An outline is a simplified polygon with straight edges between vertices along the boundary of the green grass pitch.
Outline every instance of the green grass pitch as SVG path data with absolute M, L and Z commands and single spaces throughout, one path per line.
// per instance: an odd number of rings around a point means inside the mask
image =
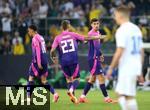
M 80 104 L 75 105 L 75 104 L 72 103 L 66 93 L 67 93 L 67 90 L 65 89 L 57 89 L 59 90 L 55 90 L 59 93 L 60 97 L 58 102 L 56 103 L 52 103 L 52 100 L 50 103 L 50 110 L 120 110 L 120 108 L 118 104 L 107 104 L 103 101 L 103 97 L 100 91 L 99 90 L 91 91 L 89 93 L 87 96 L 87 97 L 89 101 L 88 103 Z M 137 94 L 137 99 L 139 110 L 150 110 L 150 91 L 138 91 Z M 109 91 L 109 93 L 111 97 L 116 99 L 116 95 L 115 95 L 114 91 Z M 77 98 L 79 97 L 82 92 L 82 90 L 78 90 L 80 89 L 76 90 L 76 94 Z M 51 96 L 51 101 L 52 99 L 52 94 Z

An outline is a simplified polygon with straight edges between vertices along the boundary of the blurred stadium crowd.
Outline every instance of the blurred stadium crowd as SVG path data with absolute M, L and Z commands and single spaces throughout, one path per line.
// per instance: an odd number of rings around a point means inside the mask
M 142 31 L 143 35 L 143 40 L 146 42 L 150 42 L 150 27 L 149 29 L 150 23 L 150 0 L 0 0 L 0 20 L 1 18 L 0 25 L 0 54 L 9 54 L 20 55 L 30 53 L 31 49 L 30 48 L 31 40 L 27 33 L 27 27 L 33 23 L 38 25 L 40 33 L 45 37 L 47 45 L 47 49 L 49 50 L 51 46 L 51 42 L 52 42 L 54 38 L 61 30 L 57 21 L 61 21 L 63 19 L 70 19 L 73 26 L 71 30 L 82 34 L 87 35 L 89 28 L 89 20 L 92 18 L 100 18 L 102 24 L 101 29 L 102 33 L 107 35 L 106 39 L 104 39 L 104 42 L 110 42 L 114 43 L 114 34 L 117 27 L 112 19 L 114 10 L 116 6 L 124 4 L 128 5 L 132 11 L 132 20 L 137 24 L 138 24 Z M 72 21 L 75 20 L 75 22 Z

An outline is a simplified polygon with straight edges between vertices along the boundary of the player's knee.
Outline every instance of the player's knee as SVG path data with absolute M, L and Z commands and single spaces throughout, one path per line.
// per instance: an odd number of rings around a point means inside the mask
M 133 96 L 126 96 L 126 98 L 125 96 L 126 100 L 131 100 L 136 98 Z
M 73 81 L 77 80 L 80 81 L 80 78 L 77 78 L 73 79 Z
M 95 83 L 96 79 L 96 77 L 94 76 L 92 76 L 90 77 L 88 82 L 92 84 Z
M 69 83 L 73 81 L 74 80 L 70 77 L 69 77 L 67 78 L 66 79 L 67 83 Z
M 92 84 L 95 83 L 95 79 L 89 79 L 89 81 L 88 82 Z
M 98 79 L 100 84 L 105 82 L 105 77 L 102 75 L 98 75 Z
M 43 84 L 46 84 L 47 82 L 47 80 L 41 80 L 42 85 Z

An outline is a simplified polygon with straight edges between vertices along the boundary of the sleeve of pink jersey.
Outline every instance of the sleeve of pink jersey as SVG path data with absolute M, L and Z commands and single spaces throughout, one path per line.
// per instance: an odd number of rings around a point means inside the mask
M 58 39 L 57 41 L 58 37 L 56 37 L 53 42 L 52 47 L 53 48 L 57 48 L 58 44 Z
M 38 65 L 41 65 L 41 53 L 40 44 L 38 40 L 39 39 L 34 39 L 34 44 L 36 51 L 37 61 Z
M 72 32 L 70 34 L 76 38 L 77 40 L 84 41 L 85 36 Z
M 93 36 L 92 35 L 89 31 L 88 36 L 89 37 Z

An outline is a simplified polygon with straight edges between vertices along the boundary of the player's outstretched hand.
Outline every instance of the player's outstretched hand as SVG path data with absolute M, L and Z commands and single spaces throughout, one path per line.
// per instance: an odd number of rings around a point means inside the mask
M 42 70 L 43 69 L 42 65 L 38 65 L 39 69 Z
M 113 70 L 112 68 L 109 68 L 106 74 L 106 78 L 110 80 L 112 78 L 112 74 Z
M 143 75 L 139 75 L 141 76 L 138 76 L 138 79 L 139 83 L 144 83 L 144 79 Z
M 104 62 L 104 56 L 102 54 L 100 57 L 100 61 L 103 62 Z
M 99 35 L 101 36 L 98 38 L 103 39 L 107 36 L 105 35 Z
M 54 61 L 52 62 L 56 64 L 57 62 L 57 57 L 51 57 L 51 60 Z

